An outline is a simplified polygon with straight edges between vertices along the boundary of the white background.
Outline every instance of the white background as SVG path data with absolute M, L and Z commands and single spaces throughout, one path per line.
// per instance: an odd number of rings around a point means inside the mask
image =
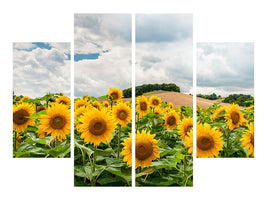
M 266 188 L 266 161 L 267 157 L 266 150 L 267 133 L 266 128 L 266 79 L 267 37 L 266 22 L 267 17 L 266 6 L 260 1 L 229 1 L 225 0 L 220 2 L 214 1 L 174 1 L 166 0 L 162 1 L 150 0 L 130 1 L 122 0 L 72 1 L 25 1 L 9 1 L 5 4 L 1 0 L 0 11 L 1 30 L 0 35 L 1 41 L 0 45 L 1 51 L 1 115 L 1 143 L 0 147 L 1 157 L 1 166 L 0 175 L 1 186 L 0 199 L 110 199 L 217 199 L 266 199 L 267 195 Z M 112 187 L 106 188 L 85 188 L 73 187 L 73 159 L 12 159 L 12 67 L 12 42 L 73 42 L 73 31 L 74 13 L 97 13 L 192 13 L 194 21 L 194 52 L 196 52 L 196 42 L 254 42 L 255 54 L 254 60 L 255 66 L 255 159 L 194 159 L 194 187 L 190 188 L 168 187 L 152 188 L 116 188 Z M 194 53 L 194 71 L 196 71 L 196 57 Z

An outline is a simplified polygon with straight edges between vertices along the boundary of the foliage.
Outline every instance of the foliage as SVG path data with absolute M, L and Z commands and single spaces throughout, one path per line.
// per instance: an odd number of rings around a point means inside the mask
M 153 91 L 157 91 L 161 90 L 166 91 L 171 91 L 180 92 L 180 89 L 176 84 L 172 83 L 168 83 L 170 84 L 162 83 L 164 84 L 145 84 L 140 86 L 136 86 L 135 89 L 136 96 L 139 96 L 145 93 Z M 123 90 L 123 94 L 124 98 L 131 98 L 132 92 L 132 88 L 128 88 L 128 89 Z
M 213 93 L 209 95 L 197 94 L 197 97 L 200 97 L 205 99 L 214 100 L 218 99 L 222 96 L 219 95 L 218 97 L 215 93 Z
M 253 105 L 254 105 L 254 97 L 250 96 L 252 95 L 236 94 L 232 94 L 230 95 L 223 100 L 224 103 L 231 103 L 231 104 L 233 103 L 238 104 L 238 105 L 247 107 Z

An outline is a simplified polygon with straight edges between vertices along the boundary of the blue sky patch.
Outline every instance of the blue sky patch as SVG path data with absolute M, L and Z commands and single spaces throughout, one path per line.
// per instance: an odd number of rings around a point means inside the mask
M 98 59 L 98 58 L 100 54 L 98 53 L 95 53 L 91 54 L 75 54 L 74 56 L 74 60 L 75 62 L 86 59 L 87 60 L 93 60 Z

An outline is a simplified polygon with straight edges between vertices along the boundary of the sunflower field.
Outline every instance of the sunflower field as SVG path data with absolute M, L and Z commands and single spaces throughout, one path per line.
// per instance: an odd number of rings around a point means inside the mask
M 158 96 L 151 96 L 149 99 L 143 96 L 139 96 L 136 100 L 136 119 L 135 152 L 136 186 L 193 186 L 193 160 L 192 156 L 193 150 L 193 111 L 192 107 L 186 106 L 174 107 L 172 103 L 163 102 Z M 131 150 L 129 146 L 131 138 L 124 141 L 125 146 L 123 151 L 124 159 L 131 166 L 130 155 Z
M 74 124 L 75 128 L 74 133 L 74 186 L 131 186 L 132 178 L 131 173 L 131 168 L 124 162 L 121 154 L 122 152 L 122 141 L 129 137 L 131 132 L 131 122 L 132 118 L 131 101 L 123 102 L 123 96 L 121 90 L 114 88 L 110 88 L 110 91 L 104 96 L 97 98 L 87 96 L 75 99 L 74 106 Z
M 219 103 L 215 103 L 206 109 L 197 106 L 197 157 L 204 157 L 208 158 L 221 157 L 221 158 L 226 157 L 254 157 L 254 105 L 247 107 L 241 107 L 236 104 L 230 104 L 226 106 L 219 105 Z
M 26 96 L 13 96 L 13 157 L 50 157 L 59 158 L 70 157 L 70 101 L 69 97 L 65 96 L 61 93 L 51 94 L 49 93 L 42 97 L 33 99 Z

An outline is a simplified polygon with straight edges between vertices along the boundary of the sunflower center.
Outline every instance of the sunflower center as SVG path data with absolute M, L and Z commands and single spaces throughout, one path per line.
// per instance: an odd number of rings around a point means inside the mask
M 156 100 L 153 100 L 153 105 L 158 105 L 159 104 L 158 100 L 154 99 Z
M 60 100 L 59 103 L 60 105 L 60 103 L 63 104 L 67 105 L 67 102 L 64 100 Z
M 22 109 L 17 111 L 13 114 L 13 122 L 14 122 L 19 125 L 21 125 L 25 123 L 30 119 L 26 118 L 30 115 L 29 114 L 26 110 Z
M 188 126 L 184 128 L 184 131 L 187 136 L 188 134 L 186 133 L 190 132 L 190 130 L 194 127 L 190 126 Z
M 65 118 L 61 116 L 58 116 L 54 117 L 52 120 L 51 118 L 50 124 L 53 129 L 62 129 L 65 125 L 67 123 Z
M 99 136 L 103 134 L 107 129 L 107 125 L 104 119 L 94 119 L 90 121 L 89 126 L 89 131 L 94 135 Z
M 254 134 L 251 134 L 250 141 L 250 142 L 253 146 L 254 148 Z
M 198 138 L 197 141 L 197 147 L 202 150 L 207 151 L 205 150 L 209 150 L 214 147 L 214 141 L 212 137 L 210 136 L 202 136 Z
M 167 120 L 167 124 L 171 125 L 171 126 L 175 124 L 176 124 L 176 118 L 174 116 L 170 116 Z
M 237 124 L 239 121 L 239 117 L 240 119 L 239 113 L 235 112 L 233 112 L 232 114 L 231 112 L 231 117 L 233 124 Z
M 142 102 L 140 105 L 141 110 L 145 110 L 143 111 L 147 110 L 147 106 L 146 102 Z
M 151 156 L 153 152 L 153 148 L 151 143 L 145 142 L 139 142 L 141 143 L 137 143 L 136 146 L 135 152 L 136 154 L 136 158 L 138 158 L 140 160 L 144 160 Z
M 112 100 L 116 100 L 118 98 L 118 94 L 117 93 L 113 93 L 111 94 Z
M 124 110 L 120 110 L 122 111 L 119 111 L 118 118 L 122 120 L 125 120 L 127 116 L 127 114 Z

